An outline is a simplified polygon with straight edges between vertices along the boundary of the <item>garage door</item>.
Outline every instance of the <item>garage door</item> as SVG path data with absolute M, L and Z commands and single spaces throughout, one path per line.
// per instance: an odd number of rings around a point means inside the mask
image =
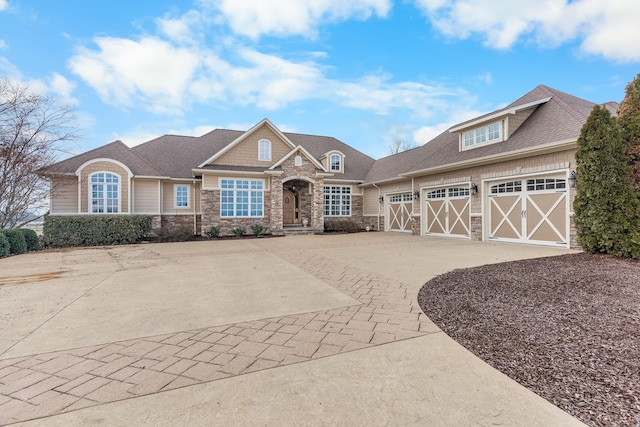
M 412 193 L 404 193 L 402 194 L 397 194 L 389 196 L 387 206 L 387 213 L 386 217 L 388 218 L 387 231 L 406 232 L 411 232 L 412 230 L 411 216 L 413 201 L 413 197 Z
M 449 187 L 428 191 L 425 196 L 424 208 L 425 218 L 425 226 L 426 234 L 431 234 L 455 237 L 470 237 L 470 208 L 469 187 Z
M 489 189 L 489 238 L 497 240 L 548 245 L 559 245 L 568 246 L 568 194 L 566 182 L 566 177 L 534 177 L 502 182 L 491 185 Z

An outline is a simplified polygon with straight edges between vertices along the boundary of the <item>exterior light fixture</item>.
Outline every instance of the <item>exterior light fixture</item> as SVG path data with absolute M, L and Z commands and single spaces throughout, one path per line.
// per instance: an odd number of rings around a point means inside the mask
M 384 196 L 382 195 L 380 195 L 379 199 L 379 203 L 383 203 L 384 201 Z
M 568 183 L 570 188 L 576 188 L 577 180 L 576 174 L 573 170 L 568 178 Z
M 473 195 L 477 194 L 478 187 L 477 186 L 475 183 L 471 183 L 470 188 L 470 194 Z
M 420 192 L 419 190 L 415 190 L 414 195 L 413 193 L 414 199 L 419 199 L 420 197 Z

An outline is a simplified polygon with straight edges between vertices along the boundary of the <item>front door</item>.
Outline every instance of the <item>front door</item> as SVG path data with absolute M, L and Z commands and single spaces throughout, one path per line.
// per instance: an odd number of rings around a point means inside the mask
M 284 190 L 283 193 L 283 224 L 295 224 L 295 214 L 296 206 L 295 195 L 293 192 Z

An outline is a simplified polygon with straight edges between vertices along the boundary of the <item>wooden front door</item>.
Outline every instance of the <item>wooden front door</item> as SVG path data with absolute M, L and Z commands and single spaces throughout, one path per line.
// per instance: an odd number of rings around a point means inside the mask
M 296 210 L 295 196 L 293 192 L 289 191 L 283 191 L 283 224 L 294 224 L 295 220 L 295 208 Z

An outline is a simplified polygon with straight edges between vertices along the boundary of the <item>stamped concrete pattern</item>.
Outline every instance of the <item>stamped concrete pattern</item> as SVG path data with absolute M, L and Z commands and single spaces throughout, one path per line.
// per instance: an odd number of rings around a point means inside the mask
M 428 336 L 436 336 L 437 348 L 443 349 L 445 359 L 463 352 L 465 364 L 476 363 L 464 350 L 453 346 L 421 311 L 416 302 L 416 286 L 355 265 L 362 265 L 362 259 L 349 260 L 346 256 L 331 256 L 340 253 L 345 237 L 312 236 L 305 238 L 285 238 L 256 240 L 237 248 L 233 258 L 247 256 L 247 250 L 264 255 L 273 268 L 286 264 L 285 274 L 275 275 L 258 287 L 268 287 L 287 275 L 311 281 L 318 287 L 329 286 L 350 298 L 337 300 L 326 288 L 317 298 L 330 309 L 294 312 L 296 307 L 288 307 L 285 315 L 221 324 L 195 328 L 179 328 L 173 332 L 80 346 L 8 357 L 22 342 L 17 342 L 0 357 L 0 425 L 8 424 L 61 414 L 72 416 L 107 408 L 114 424 L 130 423 L 136 410 L 128 410 L 119 421 L 115 421 L 118 402 L 136 402 L 143 407 L 146 421 L 137 420 L 135 424 L 173 424 L 175 414 L 166 414 L 166 404 L 159 404 L 163 397 L 189 390 L 189 401 L 194 402 L 193 393 L 216 394 L 202 389 L 217 384 L 216 389 L 241 378 L 241 385 L 252 380 L 278 383 L 274 378 L 259 375 L 261 371 L 280 372 L 304 377 L 304 372 L 316 372 L 319 361 L 372 356 L 384 345 L 405 342 L 402 353 L 415 352 Z M 84 255 L 90 258 L 109 256 L 117 260 L 116 265 L 105 265 L 105 271 L 96 271 L 103 283 L 110 277 L 123 271 L 132 271 L 139 281 L 142 269 L 154 269 L 167 263 L 179 269 L 179 265 L 212 248 L 222 258 L 233 252 L 233 242 L 197 243 L 188 246 L 153 245 L 71 252 L 82 264 Z M 416 251 L 416 246 L 436 243 L 405 236 L 399 241 L 390 238 L 353 236 L 361 250 L 375 254 L 398 248 Z M 538 401 L 534 406 L 525 392 L 525 405 L 536 408 L 540 405 L 549 410 L 540 420 L 572 424 L 574 420 L 554 407 L 550 408 Z M 221 285 L 238 274 L 221 273 L 218 265 L 218 274 L 205 275 L 210 283 Z M 211 406 L 190 412 L 193 422 L 209 422 Z M 348 414 L 334 414 L 320 423 L 304 422 L 309 425 L 320 425 L 332 420 L 338 424 L 346 422 Z M 81 422 L 60 416 L 40 419 L 62 425 Z M 301 424 L 305 413 L 295 413 L 284 419 L 284 424 Z M 0 286 L 19 286 L 15 275 L 0 278 Z M 47 328 L 46 322 L 26 335 L 23 340 Z M 149 413 L 157 411 L 165 417 L 149 421 Z M 169 275 L 166 283 L 158 283 L 158 293 L 175 278 Z M 233 293 L 227 303 L 242 305 Z M 97 291 L 100 285 L 94 285 L 90 290 L 82 289 L 83 294 Z M 82 297 L 73 292 L 67 296 L 77 301 Z M 278 386 L 284 391 L 289 388 L 286 381 Z M 132 323 L 130 333 L 136 336 L 136 325 Z M 91 322 L 86 316 L 76 322 Z M 311 383 L 305 392 L 314 393 Z M 59 316 L 65 308 L 55 307 Z M 270 265 L 262 264 L 259 269 L 268 269 Z M 241 424 L 235 412 L 232 419 Z M 94 424 L 92 418 L 81 423 Z M 397 357 L 388 352 L 386 358 Z M 509 381 L 496 374 L 500 381 Z M 239 408 L 247 403 L 237 402 Z M 415 261 L 415 255 L 406 257 Z M 296 396 L 287 396 L 293 402 Z

